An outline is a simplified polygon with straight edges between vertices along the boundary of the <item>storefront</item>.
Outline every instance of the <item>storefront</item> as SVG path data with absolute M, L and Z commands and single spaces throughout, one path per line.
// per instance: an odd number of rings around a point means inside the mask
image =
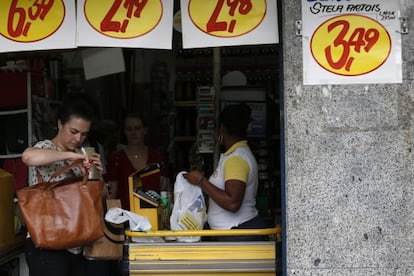
M 182 32 L 176 25 L 173 32 L 171 50 L 156 49 L 110 48 L 81 48 L 70 50 L 20 51 L 1 54 L 1 74 L 9 90 L 20 97 L 17 103 L 5 103 L 0 114 L 6 130 L 17 113 L 25 123 L 19 135 L 7 130 L 7 137 L 1 149 L 2 164 L 13 164 L 7 169 L 15 174 L 20 155 L 25 146 L 15 150 L 9 142 L 20 138 L 26 146 L 51 136 L 55 131 L 54 115 L 65 94 L 75 91 L 82 91 L 94 97 L 98 105 L 97 114 L 102 123 L 98 133 L 103 135 L 97 139 L 105 146 L 108 153 L 114 150 L 120 139 L 116 134 L 126 113 L 139 111 L 148 114 L 150 126 L 147 138 L 149 144 L 166 152 L 169 158 L 170 182 L 173 183 L 178 172 L 201 164 L 207 173 L 212 173 L 219 152 L 214 142 L 216 138 L 215 119 L 220 108 L 226 104 L 236 102 L 246 102 L 254 111 L 255 122 L 250 129 L 249 138 L 258 162 L 260 181 L 257 200 L 257 208 L 266 221 L 267 227 L 272 228 L 281 223 L 281 173 L 280 148 L 280 100 L 282 96 L 280 77 L 282 73 L 280 44 L 275 43 L 243 46 L 183 48 Z M 92 55 L 98 55 L 99 62 L 116 67 L 115 63 L 121 63 L 122 72 L 97 74 L 98 68 L 92 69 L 97 59 Z M 271 271 L 275 272 L 275 242 L 269 248 Z M 20 243 L 19 252 L 11 252 L 8 259 L 18 257 L 23 251 Z M 16 76 L 22 86 L 17 90 L 12 79 Z M 19 177 L 18 187 L 25 186 L 24 180 Z M 179 11 L 175 2 L 174 15 Z M 104 128 L 109 125 L 116 128 Z
M 413 103 L 413 44 L 413 5 L 411 1 L 296 1 L 281 1 L 280 10 L 283 15 L 281 44 L 275 46 L 278 65 L 272 68 L 279 70 L 275 77 L 275 88 L 282 114 L 281 125 L 275 128 L 285 130 L 270 135 L 272 143 L 280 143 L 281 153 L 273 153 L 280 156 L 280 191 L 274 190 L 275 194 L 280 193 L 281 202 L 283 275 L 412 275 L 412 210 L 414 206 L 412 199 L 413 143 L 412 111 Z M 175 70 L 182 60 L 182 68 L 197 55 L 193 62 L 199 64 L 211 63 L 212 76 L 224 76 L 226 64 L 233 64 L 231 70 L 243 70 L 245 64 L 256 64 L 257 59 L 247 47 L 232 46 L 241 58 L 233 58 L 233 62 L 227 63 L 227 47 L 223 47 L 218 51 L 195 52 L 173 51 L 124 49 L 127 72 L 136 72 L 108 76 L 83 82 L 81 66 L 70 67 L 65 75 L 72 88 L 87 86 L 86 90 L 101 96 L 102 110 L 117 122 L 122 117 L 117 106 L 129 111 L 136 107 L 163 110 L 165 106 L 150 98 L 160 96 L 151 92 L 150 79 L 165 80 L 165 72 L 169 72 L 168 91 L 175 91 L 176 81 L 187 82 L 187 70 Z M 395 66 L 380 77 L 375 69 L 367 74 L 377 79 L 363 80 L 359 76 L 347 76 L 318 68 L 310 50 L 304 55 L 304 43 L 311 41 L 302 34 L 315 24 L 309 23 L 310 15 L 304 16 L 298 11 L 306 5 L 314 5 L 311 10 L 321 23 L 345 13 L 349 3 L 353 12 L 360 12 L 381 22 L 383 26 L 389 26 L 388 21 L 396 20 L 401 23 L 397 30 L 388 31 L 398 39 L 385 45 L 399 45 L 400 58 L 388 59 L 387 66 Z M 182 106 L 176 103 L 193 96 L 182 93 L 177 100 L 175 94 L 171 94 L 168 107 L 185 109 L 186 99 Z M 81 54 L 64 52 L 67 58 L 75 64 L 82 64 Z M 157 144 L 166 146 L 163 141 L 176 141 L 162 138 L 175 136 L 169 133 L 165 136 L 153 134 L 157 139 Z M 192 134 L 189 123 L 177 127 L 183 134 Z M 187 141 L 189 135 L 180 135 L 176 142 L 191 144 L 194 139 Z M 149 74 L 154 61 L 168 61 L 166 65 L 154 66 L 154 74 Z M 364 31 L 384 28 L 367 24 L 361 26 Z M 384 6 L 400 4 L 396 11 Z M 371 30 L 363 39 L 372 37 L 376 32 Z M 341 78 L 341 83 L 327 82 Z M 157 80 L 156 85 L 160 89 L 162 82 Z M 168 124 L 176 131 L 176 124 Z M 163 134 L 165 129 L 160 127 L 158 131 Z M 352 49 L 359 43 L 350 43 Z M 185 112 L 183 117 L 194 116 Z M 40 52 L 33 56 L 41 56 L 45 54 Z M 179 78 L 174 73 L 183 72 Z M 401 72 L 401 80 L 395 77 Z M 188 109 L 194 110 L 193 102 Z M 254 49 L 261 48 L 258 44 Z

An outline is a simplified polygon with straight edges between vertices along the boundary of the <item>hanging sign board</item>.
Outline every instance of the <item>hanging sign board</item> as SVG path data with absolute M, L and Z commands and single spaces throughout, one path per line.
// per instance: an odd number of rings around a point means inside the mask
M 52 49 L 76 48 L 76 36 L 75 29 L 76 23 L 75 18 L 76 14 L 75 9 L 75 5 L 73 0 L 45 0 L 41 1 L 13 0 L 0 0 L 0 52 L 26 51 Z
M 235 0 L 231 1 L 221 0 L 180 0 L 181 8 L 183 48 L 194 48 L 242 45 L 265 44 L 278 43 L 278 30 L 277 7 L 275 0 Z
M 167 0 L 78 0 L 77 16 L 78 40 L 78 46 L 111 47 L 124 47 L 145 48 L 168 49 L 172 49 L 172 43 L 173 1 Z
M 303 72 L 304 84 L 346 84 L 369 83 L 402 83 L 402 64 L 400 24 L 399 20 L 400 14 L 400 1 L 370 0 L 337 0 L 333 1 L 321 0 L 302 0 L 303 50 Z

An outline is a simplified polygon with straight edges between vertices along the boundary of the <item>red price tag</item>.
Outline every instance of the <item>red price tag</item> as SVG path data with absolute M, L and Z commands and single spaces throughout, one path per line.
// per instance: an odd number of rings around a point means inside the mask
M 215 1 L 197 0 L 190 0 L 188 5 L 189 16 L 191 20 L 202 32 L 219 37 L 235 37 L 243 35 L 252 31 L 260 25 L 266 15 L 267 7 L 266 0 L 219 0 Z
M 31 1 L 19 0 L 2 0 L 0 3 L 0 34 L 8 39 L 19 42 L 32 42 L 41 40 L 47 38 L 57 31 L 63 22 L 65 15 L 65 8 L 63 0 L 35 0 Z
M 163 6 L 161 0 L 85 0 L 84 10 L 86 19 L 95 30 L 103 35 L 115 38 L 135 38 L 146 34 L 152 31 L 157 26 L 161 19 L 163 14 Z
M 354 76 L 366 74 L 375 70 L 381 66 L 389 57 L 391 49 L 391 39 L 389 34 L 382 24 L 369 17 L 358 15 L 342 15 L 330 19 L 321 24 L 315 31 L 312 37 L 310 46 L 312 54 L 317 63 L 325 69 L 335 74 L 347 76 Z

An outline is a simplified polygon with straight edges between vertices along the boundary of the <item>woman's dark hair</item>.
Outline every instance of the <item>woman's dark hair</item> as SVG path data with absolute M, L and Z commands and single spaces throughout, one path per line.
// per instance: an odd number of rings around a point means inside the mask
M 126 119 L 137 119 L 141 120 L 142 123 L 144 127 L 147 127 L 147 123 L 146 119 L 143 114 L 137 113 L 129 113 L 125 116 L 124 121 L 124 127 L 125 125 Z
M 230 135 L 236 136 L 244 138 L 246 135 L 248 126 L 251 120 L 251 109 L 245 102 L 240 104 L 232 104 L 225 106 L 220 115 L 219 122 L 221 124 L 225 127 Z
M 81 118 L 87 121 L 94 122 L 95 118 L 95 106 L 93 101 L 87 94 L 83 93 L 69 93 L 63 100 L 62 104 L 61 104 L 57 113 L 57 119 L 61 121 L 62 125 L 66 123 L 70 120 L 72 116 L 76 117 Z

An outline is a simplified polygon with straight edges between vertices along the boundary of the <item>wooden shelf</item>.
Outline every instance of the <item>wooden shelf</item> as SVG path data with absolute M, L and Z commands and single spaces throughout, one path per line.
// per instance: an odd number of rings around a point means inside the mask
M 175 106 L 178 107 L 195 107 L 197 104 L 197 102 L 195 101 L 175 101 Z
M 175 139 L 175 141 L 180 142 L 192 142 L 196 140 L 196 136 L 177 136 L 173 139 Z
M 25 144 L 24 146 L 26 147 L 32 144 L 32 103 L 31 99 L 32 89 L 31 72 L 24 72 L 24 78 L 27 80 L 24 82 L 26 93 L 26 102 L 24 106 L 23 103 L 21 108 L 17 107 L 13 110 L 0 110 L 0 116 L 5 116 L 5 126 L 11 128 L 20 128 L 25 127 L 27 130 L 27 138 L 20 133 L 17 135 L 18 137 L 12 139 L 21 139 Z M 18 151 L 9 152 L 9 146 L 6 141 L 6 145 L 1 150 L 0 159 L 9 158 L 18 158 L 22 156 L 22 152 Z M 26 119 L 18 122 L 25 125 L 12 125 L 17 123 L 14 121 L 7 121 L 10 119 L 20 119 L 21 115 L 25 115 Z M 10 73 L 5 81 L 11 82 L 14 81 L 18 81 L 23 82 L 23 80 L 14 80 L 15 73 Z M 11 135 L 6 131 L 5 134 L 6 140 L 7 142 L 7 135 Z M 12 115 L 9 119 L 8 115 Z
M 22 109 L 10 110 L 4 111 L 0 111 L 0 115 L 6 115 L 19 114 L 28 112 L 28 109 L 26 108 Z
M 17 153 L 15 154 L 0 154 L 0 159 L 9 158 L 19 158 L 23 155 L 21 153 Z

